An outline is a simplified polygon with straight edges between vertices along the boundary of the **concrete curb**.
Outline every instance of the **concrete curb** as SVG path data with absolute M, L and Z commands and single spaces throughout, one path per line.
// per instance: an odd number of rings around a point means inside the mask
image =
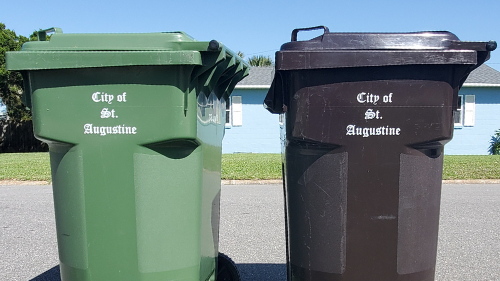
M 276 179 L 274 180 L 222 180 L 222 184 L 227 185 L 255 185 L 276 184 L 282 184 L 282 180 L 278 180 Z M 442 184 L 500 184 L 500 179 L 480 179 L 478 180 L 444 180 L 443 179 Z
M 271 180 L 223 180 L 221 181 L 223 185 L 263 185 L 278 184 L 282 184 L 282 180 L 278 179 L 273 179 Z M 443 180 L 442 183 L 445 184 L 500 184 L 500 179 L 481 179 L 477 180 Z M 50 183 L 46 181 L 30 181 L 8 180 L 0 180 L 0 186 L 15 185 L 50 185 Z
M 500 179 L 479 179 L 477 180 L 443 180 L 443 184 L 500 184 Z
M 277 184 L 282 184 L 282 180 L 280 179 L 274 179 L 272 180 L 223 180 L 221 181 L 223 185 L 258 185 Z
M 46 181 L 30 181 L 12 180 L 0 180 L 0 186 L 13 185 L 50 185 L 50 183 Z

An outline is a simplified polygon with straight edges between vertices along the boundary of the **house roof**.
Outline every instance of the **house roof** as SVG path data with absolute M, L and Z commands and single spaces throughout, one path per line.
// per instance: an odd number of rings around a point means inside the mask
M 236 86 L 236 88 L 245 89 L 243 88 L 254 89 L 268 89 L 270 86 L 274 77 L 274 66 L 270 67 L 251 67 L 250 70 L 249 75 L 239 82 Z
M 479 67 L 473 71 L 471 73 L 468 77 L 464 84 L 464 87 L 500 87 L 500 72 L 484 64 Z
M 236 85 L 236 89 L 268 89 L 272 82 L 274 75 L 274 67 L 252 67 L 248 76 L 242 80 Z M 500 72 L 488 66 L 483 64 L 472 72 L 464 83 L 463 87 L 500 87 Z

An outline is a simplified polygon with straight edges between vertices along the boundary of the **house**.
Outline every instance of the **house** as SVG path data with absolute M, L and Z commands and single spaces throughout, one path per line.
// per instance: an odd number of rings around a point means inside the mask
M 489 154 L 489 150 L 490 142 L 495 131 L 500 129 L 500 72 L 497 71 L 486 65 L 482 65 L 471 73 L 459 92 L 459 98 L 461 106 L 455 116 L 455 122 L 454 137 L 445 147 L 445 154 L 452 155 L 485 155 Z
M 241 152 L 254 153 L 281 153 L 280 134 L 279 115 L 272 114 L 264 108 L 263 102 L 274 76 L 274 67 L 251 67 L 249 75 L 237 84 L 230 97 L 229 101 L 226 105 L 226 126 L 225 135 L 223 140 L 222 153 L 237 153 Z
M 241 152 L 254 153 L 280 153 L 281 149 L 280 138 L 280 122 L 279 115 L 269 113 L 263 106 L 263 102 L 274 76 L 274 67 L 253 67 L 250 71 L 250 75 L 237 84 L 226 107 L 226 130 L 223 142 L 223 153 L 237 153 Z M 454 138 L 445 147 L 445 154 L 454 155 L 470 154 L 475 155 L 484 155 L 489 154 L 490 142 L 495 130 L 500 129 L 500 73 L 487 65 L 482 65 L 470 74 L 459 93 L 460 107 L 455 114 L 455 123 Z

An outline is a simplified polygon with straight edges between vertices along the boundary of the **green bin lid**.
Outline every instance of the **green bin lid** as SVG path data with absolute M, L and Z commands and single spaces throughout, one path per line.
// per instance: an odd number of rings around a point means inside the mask
M 25 42 L 21 52 L 7 52 L 7 69 L 12 70 L 30 70 L 76 68 L 123 66 L 140 65 L 203 65 L 204 59 L 203 52 L 218 53 L 221 60 L 225 56 L 232 57 L 236 55 L 215 40 L 207 42 L 199 42 L 183 32 L 140 33 L 88 34 L 63 34 L 59 27 L 39 31 L 39 41 Z M 49 41 L 45 41 L 46 35 L 50 31 L 54 32 Z

